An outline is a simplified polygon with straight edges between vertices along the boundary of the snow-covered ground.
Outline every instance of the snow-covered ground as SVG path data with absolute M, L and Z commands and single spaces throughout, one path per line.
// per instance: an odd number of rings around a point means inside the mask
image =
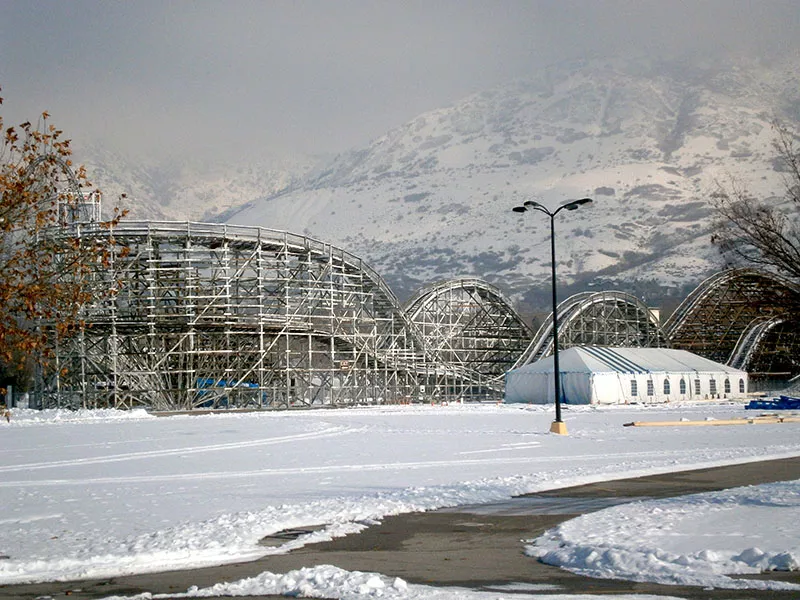
M 0 422 L 0 584 L 109 576 L 234 562 L 286 550 L 312 540 L 355 532 L 389 514 L 506 499 L 513 495 L 617 478 L 800 455 L 800 424 L 641 428 L 621 426 L 628 421 L 725 419 L 752 416 L 740 402 L 659 406 L 569 407 L 564 410 L 570 436 L 548 434 L 553 407 L 489 405 L 415 406 L 155 418 L 142 411 L 44 412 L 17 410 L 10 423 Z M 653 501 L 614 507 L 570 522 L 529 545 L 528 551 L 570 569 L 593 575 L 701 585 L 785 588 L 785 584 L 735 581 L 724 573 L 754 573 L 766 568 L 797 568 L 800 561 L 800 482 L 752 487 L 680 500 Z M 434 597 L 440 592 L 376 574 L 345 573 L 329 566 L 288 574 L 264 573 L 260 578 L 192 592 L 196 595 L 230 594 L 234 586 L 256 593 L 338 590 L 339 596 Z M 257 544 L 261 538 L 284 529 L 326 524 L 323 530 L 275 549 Z M 461 598 L 482 597 L 463 590 Z

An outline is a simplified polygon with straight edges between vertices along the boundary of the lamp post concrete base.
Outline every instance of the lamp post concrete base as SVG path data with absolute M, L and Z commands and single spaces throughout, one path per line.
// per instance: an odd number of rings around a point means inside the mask
M 553 421 L 550 428 L 550 432 L 561 435 L 568 435 L 567 428 L 565 423 L 561 421 Z

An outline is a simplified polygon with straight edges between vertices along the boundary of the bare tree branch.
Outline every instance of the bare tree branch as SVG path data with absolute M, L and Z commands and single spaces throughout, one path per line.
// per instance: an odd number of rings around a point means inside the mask
M 717 245 L 725 259 L 735 265 L 753 265 L 800 280 L 800 229 L 798 225 L 800 202 L 800 152 L 797 147 L 797 136 L 785 127 L 775 123 L 776 137 L 774 145 L 784 178 L 783 200 L 755 199 L 740 182 L 733 180 L 718 184 L 718 189 L 712 196 L 717 216 L 713 226 L 712 242 Z

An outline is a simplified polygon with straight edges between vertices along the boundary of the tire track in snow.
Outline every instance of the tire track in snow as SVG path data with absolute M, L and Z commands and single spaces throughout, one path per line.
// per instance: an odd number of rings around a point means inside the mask
M 333 426 L 317 432 L 307 432 L 291 435 L 238 442 L 215 444 L 204 446 L 182 447 L 170 449 L 144 451 L 106 456 L 14 465 L 0 467 L 0 473 L 4 473 L 88 465 L 181 455 L 232 450 L 286 443 L 304 440 L 311 440 L 339 436 L 362 431 L 362 428 L 349 428 L 341 426 Z
M 74 479 L 56 479 L 33 481 L 0 481 L 0 488 L 19 487 L 19 488 L 98 484 L 119 484 L 168 482 L 215 479 L 220 480 L 259 477 L 343 473 L 365 471 L 400 471 L 433 468 L 448 468 L 492 464 L 516 464 L 551 463 L 555 460 L 569 462 L 606 461 L 610 458 L 634 462 L 646 455 L 659 455 L 665 464 L 673 464 L 682 456 L 690 455 L 696 463 L 697 455 L 696 448 L 669 452 L 659 451 L 643 452 L 639 451 L 599 455 L 593 454 L 562 456 L 526 456 L 514 458 L 504 457 L 473 459 L 417 461 L 398 463 L 352 464 L 298 467 L 270 468 L 233 472 L 206 472 L 157 475 L 106 477 Z M 710 452 L 706 459 L 711 461 L 742 458 L 737 453 L 725 450 L 721 453 Z
M 527 443 L 504 444 L 499 447 L 486 449 L 466 451 L 458 452 L 459 455 L 477 454 L 508 451 L 513 451 L 541 446 L 541 442 L 531 442 Z

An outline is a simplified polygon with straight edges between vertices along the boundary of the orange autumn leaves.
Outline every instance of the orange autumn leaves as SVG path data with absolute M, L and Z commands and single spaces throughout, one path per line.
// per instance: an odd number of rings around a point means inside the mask
M 39 327 L 46 324 L 61 337 L 68 336 L 84 326 L 81 316 L 83 308 L 108 293 L 107 276 L 105 285 L 99 285 L 97 273 L 110 267 L 112 252 L 120 252 L 111 234 L 101 242 L 86 243 L 64 226 L 63 211 L 76 209 L 83 200 L 83 189 L 91 189 L 84 167 L 72 168 L 70 141 L 63 137 L 63 131 L 50 124 L 48 112 L 43 112 L 35 127 L 30 121 L 7 128 L 0 114 L 2 138 L 0 145 L 0 363 L 21 364 L 30 359 L 44 362 L 51 353 L 47 341 L 48 328 Z M 116 209 L 112 218 L 95 225 L 109 229 L 125 215 Z

